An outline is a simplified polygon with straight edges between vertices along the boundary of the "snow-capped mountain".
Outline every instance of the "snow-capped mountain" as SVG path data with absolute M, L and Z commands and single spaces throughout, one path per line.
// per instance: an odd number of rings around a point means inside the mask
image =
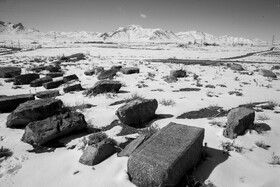
M 125 27 L 121 27 L 112 33 L 109 37 L 111 40 L 121 42 L 140 42 L 159 41 L 165 42 L 170 41 L 176 41 L 180 39 L 171 31 L 164 30 L 160 29 L 147 29 L 142 27 L 138 25 L 130 25 Z
M 234 37 L 226 35 L 225 36 L 217 37 L 207 33 L 199 31 L 191 31 L 174 33 L 171 31 L 160 29 L 161 28 L 155 29 L 143 28 L 142 26 L 136 25 L 130 25 L 125 27 L 121 27 L 114 31 L 102 33 L 94 32 L 79 31 L 73 32 L 57 32 L 53 31 L 49 32 L 41 32 L 35 29 L 31 29 L 27 28 L 20 23 L 17 24 L 7 23 L 0 21 L 0 40 L 3 41 L 28 41 L 37 42 L 41 41 L 46 42 L 80 42 L 88 42 L 99 41 L 123 43 L 128 42 L 166 42 L 200 44 L 207 44 L 232 45 L 236 45 L 267 44 L 267 42 L 257 39 L 252 40 L 240 37 Z

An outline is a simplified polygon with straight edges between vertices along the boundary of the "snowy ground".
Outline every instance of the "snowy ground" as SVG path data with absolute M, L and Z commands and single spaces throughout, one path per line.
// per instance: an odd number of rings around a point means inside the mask
M 221 142 L 234 142 L 222 135 L 224 128 L 210 125 L 211 119 L 176 119 L 177 116 L 185 112 L 196 110 L 213 105 L 218 105 L 226 109 L 231 109 L 239 105 L 253 102 L 272 101 L 280 103 L 280 82 L 279 77 L 280 70 L 274 70 L 278 75 L 278 80 L 273 80 L 263 77 L 256 72 L 252 75 L 242 75 L 223 66 L 205 66 L 147 62 L 146 59 L 180 58 L 185 59 L 208 59 L 215 60 L 242 55 L 252 52 L 267 50 L 269 47 L 254 48 L 250 47 L 193 47 L 185 49 L 178 48 L 173 45 L 159 45 L 157 50 L 153 49 L 103 48 L 95 46 L 84 46 L 68 48 L 50 48 L 18 53 L 11 55 L 0 56 L 0 65 L 16 65 L 25 68 L 41 64 L 29 62 L 35 58 L 46 58 L 72 54 L 79 52 L 87 53 L 88 59 L 62 66 L 67 74 L 76 74 L 79 78 L 83 87 L 87 88 L 92 86 L 97 80 L 96 76 L 85 76 L 83 72 L 94 66 L 102 66 L 109 69 L 112 65 L 120 65 L 129 67 L 134 66 L 140 68 L 140 73 L 131 75 L 118 74 L 115 78 L 126 85 L 120 89 L 127 92 L 116 94 L 105 94 L 90 98 L 83 96 L 82 92 L 68 93 L 58 97 L 67 105 L 75 105 L 85 103 L 89 103 L 97 106 L 82 111 L 88 123 L 96 127 L 104 127 L 109 125 L 113 120 L 117 119 L 115 112 L 120 105 L 108 106 L 114 102 L 126 98 L 136 93 L 147 98 L 154 98 L 160 101 L 164 99 L 171 99 L 176 103 L 172 106 L 166 106 L 159 104 L 156 114 L 169 114 L 174 117 L 157 120 L 152 124 L 162 128 L 170 122 L 175 122 L 205 128 L 205 142 L 208 148 L 208 158 L 200 164 L 196 170 L 195 175 L 211 182 L 219 187 L 252 186 L 252 187 L 263 186 L 280 186 L 280 165 L 273 165 L 269 164 L 272 160 L 272 154 L 280 156 L 280 114 L 275 112 L 280 110 L 280 106 L 276 107 L 274 111 L 266 110 L 262 112 L 256 112 L 256 121 L 263 122 L 270 126 L 272 130 L 259 134 L 254 131 L 238 137 L 233 144 L 244 147 L 242 153 L 231 151 L 229 157 L 222 153 Z M 6 187 L 13 186 L 19 187 L 26 186 L 31 187 L 44 186 L 48 187 L 55 186 L 92 186 L 96 187 L 111 186 L 134 186 L 128 179 L 126 172 L 127 158 L 118 158 L 116 154 L 97 166 L 91 167 L 80 164 L 78 160 L 82 153 L 79 149 L 58 148 L 53 152 L 37 154 L 26 152 L 33 147 L 20 141 L 25 130 L 6 128 L 5 124 L 8 114 L 0 114 L 0 146 L 8 147 L 13 151 L 14 155 L 0 163 L 0 186 Z M 238 60 L 250 61 L 269 62 L 260 64 L 244 63 L 243 67 L 249 71 L 253 71 L 262 68 L 270 69 L 274 63 L 280 63 L 280 59 L 279 55 L 255 55 Z M 0 78 L 0 95 L 12 95 L 24 93 L 33 93 L 44 90 L 44 88 L 32 88 L 27 85 L 19 89 L 12 89 L 12 83 L 6 83 Z M 189 77 L 181 78 L 175 83 L 166 83 L 162 77 L 168 75 L 170 70 L 185 69 L 188 73 Z M 197 74 L 201 78 L 200 82 L 203 86 L 199 92 L 172 92 L 181 88 L 195 88 L 196 82 L 193 78 L 193 74 Z M 255 141 L 262 141 L 271 146 L 267 151 L 255 145 Z M 114 136 L 122 129 L 116 127 L 107 133 L 118 140 L 122 138 Z M 242 91 L 243 96 L 228 95 L 228 91 Z M 223 125 L 227 122 L 225 117 L 214 119 Z M 68 145 L 80 143 L 81 137 L 71 141 Z M 264 121 L 258 119 L 258 115 L 264 115 L 269 118 Z M 213 85 L 217 88 L 205 88 L 209 84 Z M 146 85 L 147 87 L 138 88 L 137 85 Z M 219 87 L 218 84 L 223 84 L 228 87 Z M 13 64 L 11 60 L 21 61 Z M 213 97 L 206 96 L 212 93 Z M 157 89 L 162 91 L 152 91 Z

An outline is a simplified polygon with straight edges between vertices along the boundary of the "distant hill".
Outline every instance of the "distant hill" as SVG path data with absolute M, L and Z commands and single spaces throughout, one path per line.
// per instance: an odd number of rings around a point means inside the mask
M 110 32 L 103 33 L 93 32 L 79 31 L 69 32 L 57 32 L 53 31 L 49 32 L 41 32 L 35 29 L 31 28 L 27 28 L 21 23 L 14 24 L 12 23 L 0 21 L 0 40 L 4 41 L 17 40 L 52 42 L 54 41 L 59 42 L 81 42 L 102 41 L 123 43 L 132 42 L 161 42 L 178 43 L 201 44 L 236 45 L 267 44 L 267 42 L 257 39 L 252 40 L 241 37 L 233 37 L 228 35 L 217 37 L 207 33 L 199 31 L 190 31 L 174 33 L 174 32 L 157 28 L 158 29 L 144 28 L 139 25 L 129 25 L 125 27 L 121 27 L 114 31 Z

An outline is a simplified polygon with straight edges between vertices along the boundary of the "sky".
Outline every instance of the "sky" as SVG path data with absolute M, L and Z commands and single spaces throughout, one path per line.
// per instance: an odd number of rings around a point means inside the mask
M 280 40 L 280 0 L 97 0 L 0 0 L 0 21 L 16 23 L 20 22 L 27 27 L 35 28 L 41 31 L 83 31 L 106 32 L 113 31 L 122 26 L 126 26 L 132 24 L 140 25 L 146 28 L 161 28 L 175 32 L 195 30 L 206 32 L 218 36 L 226 35 L 243 37 L 251 39 L 257 38 L 268 41 L 272 40 L 273 34 L 277 40 Z

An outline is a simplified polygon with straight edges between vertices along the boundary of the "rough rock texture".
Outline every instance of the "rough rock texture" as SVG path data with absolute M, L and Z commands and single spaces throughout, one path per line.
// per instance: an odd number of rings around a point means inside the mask
M 65 112 L 67 113 L 55 115 L 53 116 L 40 121 L 35 121 L 30 123 L 26 126 L 24 134 L 21 140 L 32 145 L 42 145 L 48 142 L 64 135 L 66 135 L 75 131 L 80 131 L 84 129 L 86 129 L 87 125 L 83 114 L 76 112 Z
M 88 76 L 91 76 L 95 74 L 96 75 L 99 73 L 104 71 L 104 68 L 102 67 L 94 67 L 93 69 L 85 71 L 84 74 Z
M 277 78 L 276 74 L 269 70 L 265 69 L 260 69 L 259 72 L 259 74 L 265 77 L 276 78 Z
M 154 118 L 156 109 L 157 109 L 158 105 L 158 103 L 156 99 L 137 99 L 129 102 L 117 109 L 116 114 L 121 122 L 126 125 L 134 127 L 140 127 Z
M 103 80 L 96 82 L 95 85 L 93 87 L 86 91 L 86 95 L 95 96 L 102 93 L 109 93 L 107 92 L 117 93 L 120 89 L 122 85 L 119 81 Z
M 140 136 L 131 142 L 120 152 L 119 152 L 117 156 L 120 157 L 126 156 L 129 157 L 141 144 L 145 141 L 147 137 L 143 134 L 140 135 Z
M 55 80 L 57 81 L 48 82 L 43 84 L 44 88 L 49 89 L 57 88 L 58 87 L 62 85 L 63 83 L 64 85 L 64 81 L 62 80 Z
M 59 92 L 59 90 L 49 90 L 45 91 L 37 92 L 36 95 L 37 98 L 50 98 L 55 97 L 60 95 Z
M 21 74 L 21 68 L 17 67 L 13 67 L 9 66 L 7 67 L 0 67 L 0 78 L 11 78 L 17 76 Z
M 2 97 L 0 97 L 0 113 L 3 112 L 11 112 L 15 110 L 20 104 L 30 100 L 34 100 L 35 99 L 34 94 L 20 94 L 22 95 L 17 95 Z
M 19 105 L 7 118 L 7 124 L 6 122 L 7 127 L 12 127 L 19 128 L 24 127 L 29 123 L 34 121 L 41 120 L 54 115 L 58 113 L 62 110 L 62 101 L 57 99 L 51 98 L 47 99 L 41 99 L 29 101 Z
M 63 76 L 63 72 L 55 72 L 51 73 L 47 73 L 46 76 L 48 76 L 52 78 L 61 77 Z
M 171 186 L 175 186 L 186 172 L 196 166 L 200 161 L 202 153 L 202 147 L 204 135 L 204 129 L 190 126 L 173 123 L 169 123 L 168 125 L 148 139 L 133 152 L 128 161 L 128 172 L 131 177 L 133 183 L 139 187 L 155 186 L 160 187 Z
M 124 74 L 130 74 L 139 73 L 140 71 L 140 69 L 135 67 L 127 67 L 125 68 L 121 68 L 120 71 Z
M 83 154 L 80 158 L 79 162 L 83 164 L 92 166 L 96 165 L 100 163 L 112 155 L 117 151 L 114 145 L 111 144 L 104 141 L 94 145 L 88 146 L 85 150 Z
M 243 65 L 237 64 L 233 63 L 235 64 L 230 64 L 230 69 L 236 71 L 242 71 L 245 69 L 241 66 Z
M 111 69 L 107 70 L 100 72 L 98 76 L 97 77 L 98 80 L 111 79 L 114 77 L 119 70 L 117 69 Z
M 43 83 L 51 82 L 52 80 L 52 78 L 48 76 L 44 77 L 43 77 L 35 80 L 30 83 L 30 86 L 33 87 L 39 87 L 43 85 Z
M 233 109 L 228 113 L 227 120 L 227 124 L 226 128 L 223 133 L 225 137 L 227 137 L 231 139 L 233 139 L 240 135 L 243 135 L 248 128 L 253 125 L 254 121 L 255 114 L 254 110 L 248 108 L 240 107 L 238 108 Z
M 85 60 L 85 55 L 82 53 L 75 53 L 77 54 L 73 54 L 68 56 L 64 56 L 60 58 L 60 60 L 68 62 L 70 61 L 74 61 Z
M 185 77 L 186 75 L 186 71 L 184 70 L 172 70 L 170 73 L 170 77 L 181 78 L 181 77 Z
M 33 81 L 37 79 L 39 79 L 39 74 L 31 73 L 29 74 L 25 74 L 16 76 L 15 78 L 14 85 L 20 85 L 29 84 Z
M 73 91 L 79 91 L 84 90 L 79 82 L 75 82 L 71 84 L 70 84 L 63 88 L 63 91 L 66 93 Z
M 74 80 L 79 80 L 79 79 L 76 74 L 71 74 L 73 75 L 68 75 L 63 77 L 63 79 L 64 83 Z

